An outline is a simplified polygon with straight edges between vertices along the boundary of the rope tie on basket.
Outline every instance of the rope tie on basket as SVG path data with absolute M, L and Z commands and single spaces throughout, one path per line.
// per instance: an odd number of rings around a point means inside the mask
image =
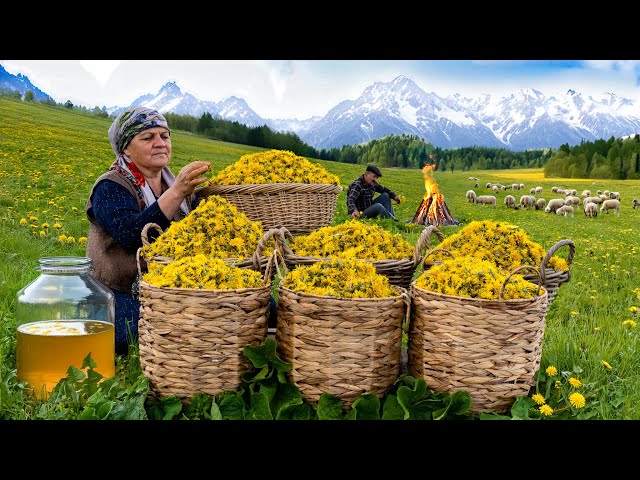
M 541 263 L 539 275 L 542 283 L 546 283 L 546 272 L 547 264 L 555 253 L 559 249 L 564 246 L 569 245 L 569 252 L 567 258 L 567 263 L 569 268 L 567 282 L 571 277 L 571 269 L 570 269 L 573 259 L 575 251 L 575 244 L 572 240 L 568 239 L 564 239 L 559 241 L 553 246 L 548 250 Z
M 266 246 L 266 244 L 271 238 L 275 236 L 275 249 L 278 249 L 280 229 L 274 228 L 268 230 L 258 242 L 256 249 L 251 259 L 254 270 L 261 271 L 261 259 L 262 253 Z
M 505 287 L 508 281 L 511 277 L 513 275 L 519 271 L 525 269 L 530 269 L 534 270 L 538 277 L 540 281 L 539 287 L 536 296 L 540 296 L 540 292 L 542 288 L 542 283 L 543 283 L 541 274 L 540 270 L 536 267 L 529 265 L 523 265 L 516 268 L 509 273 L 503 282 L 499 294 L 499 300 L 504 301 L 503 295 Z
M 428 225 L 422 232 L 418 240 L 414 249 L 413 258 L 413 268 L 415 269 L 421 262 L 421 251 L 423 246 L 425 246 L 425 251 L 429 251 L 431 249 L 430 242 L 431 233 L 435 233 L 438 238 L 443 241 L 445 237 L 435 225 Z
M 274 249 L 274 251 L 269 258 L 269 261 L 273 263 L 273 268 L 276 268 L 276 273 L 281 283 L 284 279 L 288 270 L 282 254 L 278 249 Z M 284 276 L 280 273 L 280 268 L 281 264 L 285 272 Z M 280 258 L 281 263 L 279 262 L 277 257 L 281 257 Z

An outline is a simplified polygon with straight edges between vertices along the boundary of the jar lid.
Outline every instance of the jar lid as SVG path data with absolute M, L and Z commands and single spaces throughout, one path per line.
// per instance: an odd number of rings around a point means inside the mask
M 50 257 L 41 257 L 38 261 L 40 271 L 54 271 L 58 273 L 72 273 L 91 268 L 92 259 L 88 257 L 70 256 L 54 256 Z

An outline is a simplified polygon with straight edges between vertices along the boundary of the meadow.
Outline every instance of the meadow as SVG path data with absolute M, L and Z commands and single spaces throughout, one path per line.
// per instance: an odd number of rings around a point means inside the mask
M 584 407 L 572 408 L 563 394 L 554 408 L 569 413 L 569 418 L 615 419 L 640 419 L 640 319 L 640 262 L 637 229 L 640 211 L 631 207 L 632 198 L 640 198 L 640 181 L 630 181 L 545 178 L 541 169 L 435 172 L 433 176 L 450 212 L 460 225 L 439 227 L 446 238 L 473 220 L 507 221 L 520 227 L 547 250 L 562 239 L 572 239 L 576 247 L 571 269 L 571 280 L 561 286 L 547 313 L 542 352 L 539 389 L 570 385 L 578 385 L 586 401 Z M 54 255 L 84 255 L 88 224 L 84 212 L 87 196 L 96 178 L 109 167 L 115 158 L 106 133 L 112 121 L 68 110 L 6 98 L 0 100 L 0 418 L 33 418 L 34 404 L 26 402 L 15 381 L 15 312 L 16 292 L 40 275 L 36 268 L 39 257 Z M 587 218 L 578 206 L 574 217 L 555 215 L 539 210 L 509 209 L 503 203 L 504 197 L 511 193 L 517 198 L 537 186 L 543 187 L 542 197 L 548 200 L 555 197 L 550 191 L 553 186 L 583 190 L 619 191 L 621 195 L 620 215 L 600 213 L 596 218 Z M 425 193 L 425 178 L 421 170 L 384 169 L 380 182 L 406 198 L 402 204 L 394 205 L 399 222 L 388 220 L 369 220 L 401 234 L 414 245 L 423 227 L 406 223 L 413 217 Z M 246 154 L 256 152 L 259 148 L 215 141 L 173 130 L 171 170 L 177 173 L 181 167 L 194 160 L 212 161 L 212 175 Z M 364 166 L 310 159 L 340 177 L 343 190 L 338 199 L 334 225 L 346 220 L 346 189 L 349 183 L 364 171 Z M 524 183 L 524 191 L 499 191 L 496 208 L 468 203 L 464 194 L 477 182 L 476 194 L 493 194 L 485 186 L 486 182 L 503 184 Z M 120 358 L 118 372 L 136 368 L 130 359 Z M 566 258 L 569 249 L 563 248 L 556 253 Z M 439 240 L 433 235 L 430 247 L 437 247 Z

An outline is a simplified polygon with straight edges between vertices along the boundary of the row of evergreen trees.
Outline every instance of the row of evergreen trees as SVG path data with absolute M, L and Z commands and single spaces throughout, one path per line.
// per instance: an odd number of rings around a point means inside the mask
M 559 148 L 544 167 L 545 177 L 620 179 L 640 179 L 640 136 L 637 134 L 631 137 L 617 139 L 612 136 L 609 140 L 597 140 L 593 142 L 583 142 L 579 145 L 571 147 L 565 144 Z

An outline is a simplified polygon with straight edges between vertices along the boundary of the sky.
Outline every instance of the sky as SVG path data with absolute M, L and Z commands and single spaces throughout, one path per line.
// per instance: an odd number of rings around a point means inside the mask
M 121 60 L 0 60 L 0 64 L 12 75 L 20 73 L 28 77 L 32 84 L 62 103 L 67 101 L 90 108 L 128 106 L 141 95 L 156 94 L 166 82 L 175 82 L 183 93 L 190 93 L 200 100 L 217 102 L 232 96 L 243 98 L 254 111 L 263 118 L 306 119 L 316 115 L 323 116 L 341 101 L 357 99 L 367 87 L 377 82 L 389 83 L 399 75 L 407 76 L 426 92 L 432 92 L 444 97 L 456 93 L 472 98 L 483 94 L 506 95 L 519 88 L 534 88 L 546 95 L 554 95 L 572 89 L 584 95 L 597 95 L 608 92 L 636 101 L 640 99 L 640 60 Z

